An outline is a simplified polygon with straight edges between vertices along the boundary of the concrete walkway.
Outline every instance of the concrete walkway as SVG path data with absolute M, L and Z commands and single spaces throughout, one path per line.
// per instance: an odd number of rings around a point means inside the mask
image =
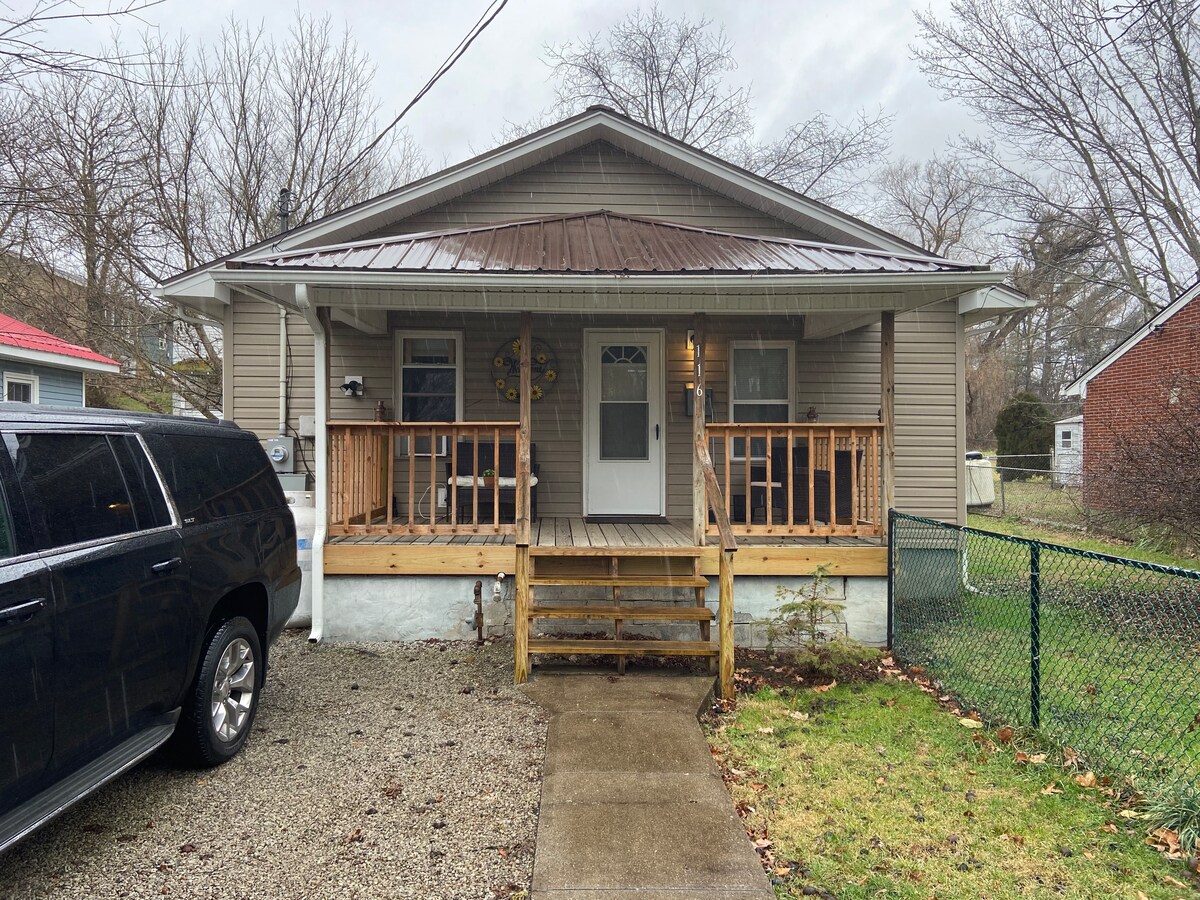
M 698 714 L 707 707 L 713 686 L 712 677 L 651 674 L 608 675 L 539 673 L 524 689 L 551 714 L 530 900 L 613 900 L 623 896 L 646 900 L 771 900 L 774 894 L 734 810 L 698 722 Z

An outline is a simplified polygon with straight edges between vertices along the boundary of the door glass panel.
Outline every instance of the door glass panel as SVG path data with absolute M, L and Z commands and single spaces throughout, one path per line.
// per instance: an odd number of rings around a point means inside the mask
M 647 397 L 647 360 L 645 348 L 636 346 L 605 346 L 602 351 L 601 380 L 601 401 L 645 401 Z
M 644 460 L 648 458 L 649 451 L 648 416 L 648 405 L 644 403 L 615 403 L 602 403 L 600 413 L 600 456 L 601 460 L 632 459 Z
M 647 347 L 634 345 L 606 345 L 601 348 L 600 433 L 600 460 L 644 460 L 649 458 L 649 420 Z

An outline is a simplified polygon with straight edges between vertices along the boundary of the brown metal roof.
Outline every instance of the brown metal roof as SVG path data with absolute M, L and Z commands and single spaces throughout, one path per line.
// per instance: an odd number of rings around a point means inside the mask
M 377 272 L 603 274 L 732 274 L 930 273 L 975 271 L 987 268 L 954 263 L 936 257 L 902 254 L 765 236 L 734 234 L 601 210 L 460 229 L 390 237 L 347 244 L 259 255 L 228 264 L 230 268 L 265 269 L 311 269 Z

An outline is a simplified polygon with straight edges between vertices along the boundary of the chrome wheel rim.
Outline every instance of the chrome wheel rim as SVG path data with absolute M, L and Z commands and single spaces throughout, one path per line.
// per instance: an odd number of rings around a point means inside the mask
M 216 737 L 226 743 L 236 740 L 244 728 L 249 717 L 255 689 L 255 677 L 253 653 L 248 641 L 239 637 L 227 645 L 221 655 L 214 678 L 211 705 L 211 720 Z

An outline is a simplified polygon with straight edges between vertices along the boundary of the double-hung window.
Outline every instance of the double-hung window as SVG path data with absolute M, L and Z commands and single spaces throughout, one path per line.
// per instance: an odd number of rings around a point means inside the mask
M 794 341 L 763 341 L 741 342 L 730 343 L 730 421 L 736 423 L 787 423 L 793 421 L 794 395 Z M 751 442 L 751 458 L 764 459 L 766 455 L 765 438 L 754 438 Z M 745 458 L 744 441 L 735 440 L 734 453 L 737 458 Z
M 463 412 L 462 335 L 457 332 L 435 332 L 401 331 L 396 333 L 396 358 L 398 362 L 396 393 L 397 418 L 404 422 L 446 422 L 461 421 Z M 415 451 L 419 455 L 430 454 L 429 439 L 417 437 Z M 445 455 L 449 435 L 439 437 L 436 453 Z
M 8 401 L 35 403 L 39 403 L 39 378 L 34 375 L 11 373 L 4 373 L 4 399 Z

